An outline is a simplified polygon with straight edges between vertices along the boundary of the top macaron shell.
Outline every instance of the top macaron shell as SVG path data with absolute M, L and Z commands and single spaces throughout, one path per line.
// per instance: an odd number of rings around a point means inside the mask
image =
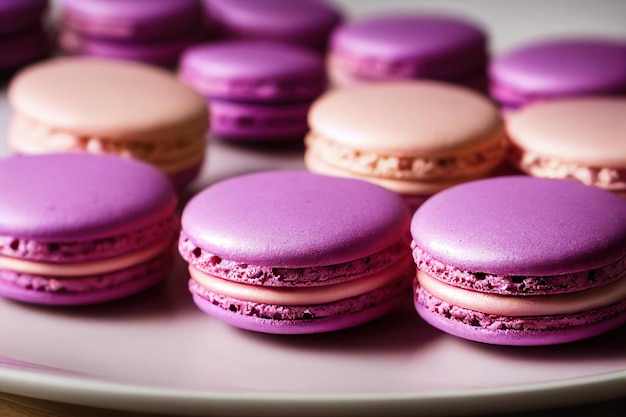
M 398 242 L 406 233 L 410 217 L 408 209 L 400 197 L 382 188 L 362 181 L 336 178 L 296 171 L 281 171 L 252 174 L 226 180 L 210 187 L 193 198 L 187 205 L 182 216 L 182 227 L 188 238 L 197 246 L 224 259 L 264 266 L 295 268 L 332 265 L 355 260 L 374 254 Z
M 44 14 L 48 6 L 48 0 L 3 0 L 0 4 L 0 36 L 11 35 L 37 26 L 42 23 Z
M 93 36 L 115 39 L 154 39 L 169 38 L 180 33 L 187 33 L 191 29 L 190 22 L 199 24 L 202 11 L 199 1 L 194 0 L 63 0 L 64 24 L 77 31 Z
M 606 167 L 626 168 L 626 98 L 616 97 L 580 97 L 539 103 L 526 107 L 507 118 L 507 130 L 512 142 L 533 155 L 555 159 L 567 163 L 577 163 L 584 166 L 601 168 Z
M 323 63 L 320 57 L 311 51 L 297 46 L 278 42 L 257 40 L 233 40 L 201 45 L 188 49 L 182 57 L 180 66 L 181 76 L 203 94 L 211 98 L 234 99 L 256 101 L 294 101 L 311 99 L 322 93 L 325 87 L 325 76 Z
M 374 84 L 342 90 L 330 91 L 315 102 L 309 114 L 309 124 L 314 133 L 362 151 L 382 151 L 395 156 L 435 156 L 472 147 L 499 134 L 503 127 L 497 108 L 486 98 L 468 89 L 432 81 L 399 81 L 382 84 Z
M 176 194 L 167 178 L 155 168 L 141 162 L 109 156 L 85 154 L 48 154 L 48 155 L 8 157 L 0 161 L 0 193 L 3 197 L 0 201 L 0 235 L 45 241 L 65 242 L 99 238 L 121 234 L 147 226 L 170 215 L 177 202 Z
M 626 43 L 607 39 L 560 39 L 534 43 L 514 49 L 496 58 L 492 63 L 490 70 L 490 77 L 497 86 L 513 89 L 516 93 L 533 97 L 593 94 L 614 93 L 626 93 Z
M 277 40 L 301 44 L 319 50 L 325 49 L 328 36 L 333 28 L 342 20 L 341 12 L 324 1 L 316 0 L 267 0 L 263 1 L 253 0 L 204 0 L 209 18 L 210 23 L 216 23 L 220 26 L 226 37 Z
M 520 176 L 494 178 L 468 183 L 445 190 L 425 202 L 412 218 L 411 231 L 415 244 L 432 257 L 442 262 L 470 271 L 493 274 L 516 275 L 558 275 L 584 271 L 605 266 L 626 256 L 626 201 L 610 193 L 571 181 L 544 179 Z

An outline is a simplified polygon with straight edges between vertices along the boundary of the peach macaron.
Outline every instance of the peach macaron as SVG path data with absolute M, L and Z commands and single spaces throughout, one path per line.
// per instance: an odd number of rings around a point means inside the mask
M 433 81 L 399 81 L 372 84 L 328 92 L 314 103 L 309 113 L 310 131 L 306 138 L 305 162 L 310 170 L 319 173 L 360 179 L 372 182 L 401 194 L 413 209 L 434 193 L 463 182 L 489 176 L 504 160 L 506 152 L 504 125 L 496 106 L 486 98 L 470 89 Z

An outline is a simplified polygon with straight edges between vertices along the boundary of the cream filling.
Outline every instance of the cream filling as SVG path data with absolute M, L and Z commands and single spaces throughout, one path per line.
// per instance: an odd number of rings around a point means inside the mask
M 449 187 L 471 180 L 482 178 L 484 175 L 480 175 L 452 180 L 434 180 L 430 181 L 402 180 L 383 178 L 366 175 L 342 169 L 328 164 L 320 159 L 314 154 L 308 150 L 305 154 L 305 163 L 309 170 L 316 173 L 335 176 L 365 180 L 400 194 L 407 195 L 431 195 Z
M 517 165 L 522 170 L 534 176 L 561 179 L 573 179 L 584 184 L 596 186 L 611 191 L 621 191 L 626 190 L 626 167 L 619 168 L 611 167 L 603 167 L 605 168 L 587 166 L 572 162 L 563 161 L 553 157 L 545 157 L 516 147 L 515 151 L 512 155 L 513 163 Z
M 192 279 L 204 288 L 212 292 L 232 297 L 240 300 L 266 304 L 298 306 L 308 305 L 325 304 L 361 295 L 383 287 L 401 278 L 403 273 L 412 267 L 412 261 L 409 257 L 393 263 L 388 269 L 357 279 L 342 283 L 323 286 L 314 286 L 306 288 L 290 288 L 268 287 L 245 284 L 225 280 L 203 272 L 190 265 L 189 270 Z
M 308 150 L 316 155 L 316 157 L 330 165 L 347 168 L 351 171 L 365 175 L 393 179 L 420 180 L 436 180 L 442 178 L 460 178 L 488 172 L 493 169 L 504 159 L 507 147 L 504 134 L 500 132 L 494 138 L 483 144 L 447 155 L 423 156 L 401 156 L 387 155 L 372 151 L 360 151 L 322 136 L 310 132 L 305 139 Z
M 163 239 L 149 247 L 116 257 L 93 261 L 78 263 L 55 263 L 33 262 L 4 256 L 0 256 L 0 269 L 11 270 L 20 273 L 35 275 L 59 277 L 81 277 L 93 275 L 97 275 L 120 270 L 142 263 L 149 260 L 166 251 L 172 244 L 171 239 Z
M 417 277 L 420 286 L 436 297 L 455 305 L 471 310 L 494 315 L 518 317 L 525 316 L 539 316 L 569 314 L 592 310 L 614 304 L 626 299 L 626 278 L 598 287 L 566 294 L 527 296 L 507 296 L 480 292 L 458 288 L 442 282 L 422 271 L 418 270 Z
M 12 120 L 9 131 L 9 142 L 11 149 L 18 153 L 33 154 L 60 152 L 86 152 L 98 154 L 106 154 L 137 159 L 151 163 L 167 173 L 177 172 L 198 165 L 204 159 L 205 137 L 204 129 L 189 132 L 173 139 L 162 139 L 154 140 L 144 139 L 124 140 L 77 134 L 55 130 L 20 114 L 16 114 Z

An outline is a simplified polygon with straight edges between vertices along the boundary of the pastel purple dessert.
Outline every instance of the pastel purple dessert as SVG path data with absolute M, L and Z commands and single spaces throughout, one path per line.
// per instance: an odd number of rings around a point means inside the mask
M 36 304 L 69 305 L 100 303 L 124 297 L 141 291 L 159 282 L 167 273 L 173 259 L 173 244 L 179 224 L 174 212 L 177 198 L 170 182 L 160 171 L 144 163 L 110 156 L 86 154 L 49 154 L 37 156 L 15 156 L 0 160 L 0 249 L 0 296 Z
M 323 92 L 326 86 L 326 80 L 322 59 L 315 53 L 299 46 L 270 41 L 238 40 L 217 42 L 193 47 L 187 50 L 181 59 L 179 71 L 181 79 L 208 98 L 211 112 L 211 132 L 216 136 L 228 139 L 262 141 L 299 138 L 307 131 L 307 113 L 312 101 Z
M 364 20 L 346 23 L 333 32 L 327 66 L 331 83 L 337 87 L 346 87 L 367 82 L 407 79 L 432 79 L 454 83 L 485 91 L 486 87 L 486 72 L 488 63 L 487 36 L 483 29 L 470 21 L 452 16 L 407 13 L 369 17 Z
M 266 0 L 262 1 L 254 0 L 204 0 L 207 24 L 211 27 L 216 26 L 222 38 L 231 39 L 251 39 L 281 41 L 307 47 L 319 52 L 326 51 L 328 39 L 332 31 L 343 19 L 341 12 L 329 2 L 322 0 Z
M 48 5 L 48 0 L 2 0 L 0 3 L 0 37 L 4 43 L 6 37 L 25 32 L 30 32 L 41 28 L 42 21 Z
M 193 44 L 201 42 L 204 38 L 202 26 L 202 10 L 200 1 L 194 0 L 63 0 L 59 41 L 62 50 L 68 54 L 134 60 L 171 67 L 175 66 L 182 51 Z
M 336 178 L 296 171 L 274 171 L 236 177 L 211 186 L 193 198 L 183 210 L 179 252 L 189 264 L 190 279 L 189 288 L 198 307 L 208 314 L 237 327 L 265 333 L 290 334 L 328 332 L 362 324 L 388 312 L 403 298 L 415 273 L 408 244 L 409 211 L 400 197 L 380 187 L 362 181 Z
M 418 268 L 415 284 L 415 307 L 424 320 L 443 331 L 462 338 L 486 343 L 509 345 L 544 345 L 571 342 L 604 333 L 626 323 L 626 201 L 603 190 L 569 181 L 514 176 L 495 178 L 468 183 L 445 190 L 426 201 L 414 215 L 411 225 L 413 256 Z
M 513 111 L 534 102 L 561 98 L 592 95 L 626 95 L 626 42 L 615 39 L 587 38 L 545 40 L 528 44 L 513 49 L 494 59 L 490 68 L 490 88 L 492 97 L 497 101 L 505 111 Z

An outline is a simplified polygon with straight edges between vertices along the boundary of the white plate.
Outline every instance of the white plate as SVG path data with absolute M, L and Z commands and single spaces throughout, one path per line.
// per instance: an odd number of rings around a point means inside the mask
M 460 340 L 431 328 L 419 319 L 410 306 L 410 301 L 386 317 L 358 328 L 330 334 L 302 336 L 276 336 L 259 334 L 231 328 L 199 312 L 192 303 L 186 289 L 185 268 L 181 260 L 165 283 L 143 294 L 106 305 L 72 308 L 41 308 L 0 299 L 0 391 L 79 404 L 126 410 L 194 415 L 201 414 L 283 415 L 368 414 L 395 413 L 440 415 L 522 410 L 615 398 L 626 393 L 626 327 L 590 340 L 561 346 L 526 348 L 493 346 Z

